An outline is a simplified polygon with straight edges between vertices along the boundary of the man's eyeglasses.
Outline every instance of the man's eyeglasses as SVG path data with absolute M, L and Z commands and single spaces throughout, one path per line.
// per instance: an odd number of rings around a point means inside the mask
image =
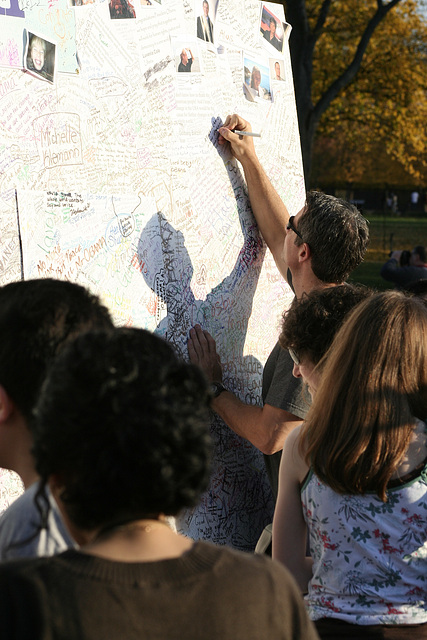
M 290 347 L 288 349 L 289 354 L 291 357 L 294 363 L 298 366 L 300 363 L 300 359 L 298 355 L 294 349 Z
M 289 219 L 289 220 L 286 227 L 287 230 L 291 230 L 304 242 L 302 235 L 300 233 L 295 227 L 293 223 L 295 216 L 291 216 Z

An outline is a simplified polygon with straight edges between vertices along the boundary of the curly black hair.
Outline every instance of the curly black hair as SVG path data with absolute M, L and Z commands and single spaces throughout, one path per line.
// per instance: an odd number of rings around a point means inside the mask
M 38 471 L 44 483 L 53 473 L 59 477 L 63 486 L 61 497 L 71 521 L 83 530 L 91 530 L 130 520 L 160 514 L 175 515 L 184 507 L 193 506 L 207 485 L 210 473 L 210 455 L 211 443 L 208 428 L 209 385 L 200 369 L 177 359 L 172 348 L 164 340 L 142 329 L 118 328 L 113 333 L 91 332 L 79 337 L 57 358 L 44 385 L 36 411 L 34 454 Z
M 303 294 L 300 300 L 294 299 L 288 311 L 283 313 L 282 329 L 278 340 L 284 349 L 293 348 L 299 356 L 306 355 L 313 364 L 317 364 L 325 354 L 332 342 L 336 333 L 342 324 L 347 314 L 360 302 L 373 293 L 368 287 L 344 284 Z

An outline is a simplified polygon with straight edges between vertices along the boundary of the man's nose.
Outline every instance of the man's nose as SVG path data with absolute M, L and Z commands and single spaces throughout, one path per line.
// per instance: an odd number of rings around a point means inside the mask
M 298 365 L 294 363 L 293 370 L 292 372 L 294 377 L 298 378 L 302 377 L 300 370 L 299 365 Z

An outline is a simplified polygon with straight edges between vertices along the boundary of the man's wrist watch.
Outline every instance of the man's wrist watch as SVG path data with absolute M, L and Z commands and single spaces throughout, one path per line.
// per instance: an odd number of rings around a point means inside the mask
M 227 391 L 227 390 L 221 382 L 212 382 L 211 385 L 211 392 L 214 398 L 217 398 L 222 392 Z

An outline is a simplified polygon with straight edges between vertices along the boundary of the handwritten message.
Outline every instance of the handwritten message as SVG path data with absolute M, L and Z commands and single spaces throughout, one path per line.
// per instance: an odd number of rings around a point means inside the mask
M 82 147 L 80 133 L 80 119 L 77 114 L 65 113 L 49 114 L 35 119 L 33 123 L 34 133 L 40 155 L 44 168 L 49 169 L 53 167 L 69 165 L 82 164 Z

